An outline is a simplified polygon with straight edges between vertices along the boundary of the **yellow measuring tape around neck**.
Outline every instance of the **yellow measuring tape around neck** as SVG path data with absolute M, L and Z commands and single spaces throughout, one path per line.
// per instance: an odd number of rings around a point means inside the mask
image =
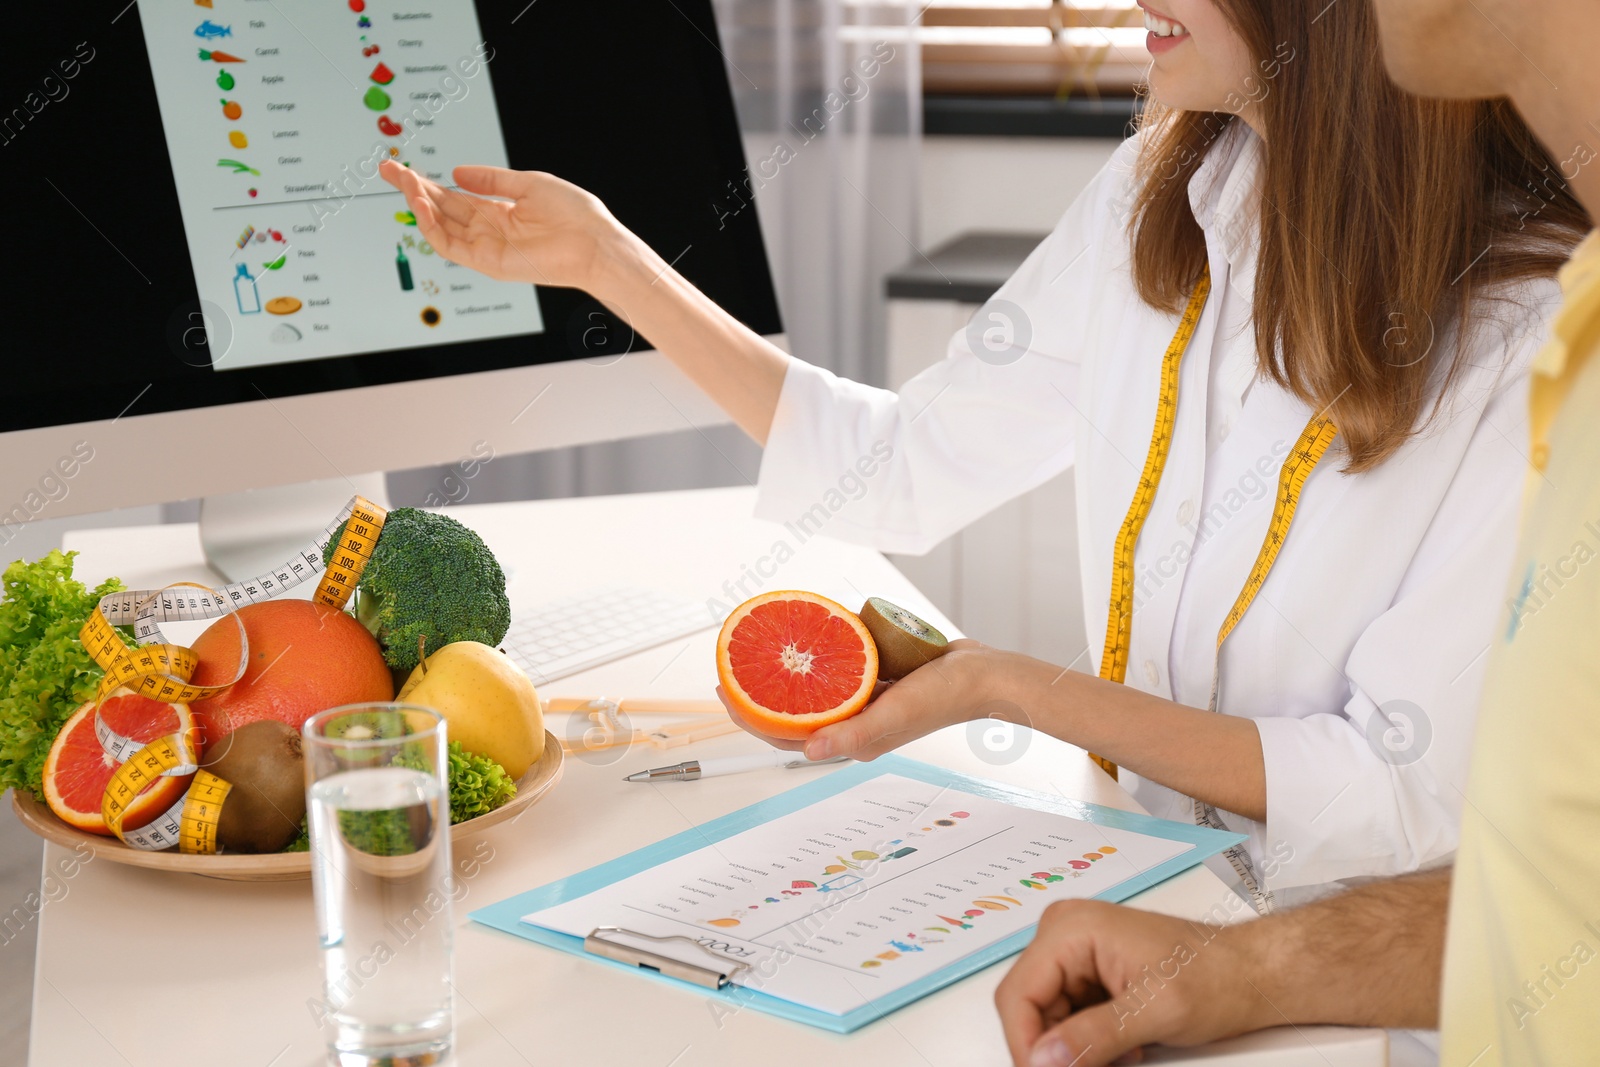
M 1211 287 L 1208 267 L 1196 284 L 1163 359 L 1156 417 L 1149 449 L 1129 509 L 1115 540 L 1107 630 L 1099 674 L 1102 678 L 1119 683 L 1125 680 L 1130 646 L 1134 596 L 1134 558 L 1136 544 L 1154 500 L 1169 452 L 1176 418 L 1180 364 L 1202 314 Z M 1115 777 L 1116 765 L 1096 757 L 1092 757 Z
M 249 647 L 243 624 L 239 621 L 239 660 L 232 678 L 222 684 L 200 685 L 191 682 L 199 660 L 191 649 L 164 641 L 159 624 L 168 621 L 201 621 L 237 612 L 238 607 L 267 600 L 321 573 L 313 600 L 342 610 L 359 581 L 386 519 L 386 511 L 357 495 L 317 539 L 292 560 L 256 578 L 214 590 L 194 583 L 178 583 L 159 590 L 114 592 L 101 600 L 80 632 L 80 642 L 105 672 L 96 693 L 96 734 L 107 757 L 120 763 L 102 798 L 102 814 L 109 829 L 130 847 L 156 851 L 178 845 L 183 852 L 208 853 L 216 851 L 216 827 L 231 784 L 200 768 L 196 739 L 192 730 L 168 735 L 142 745 L 116 733 L 104 722 L 99 709 L 112 694 L 127 691 L 165 703 L 186 704 L 218 694 L 245 676 Z M 184 796 L 168 810 L 137 830 L 127 830 L 122 825 L 130 804 L 159 777 L 194 775 Z M 130 648 L 115 626 L 132 624 L 139 645 Z M 339 541 L 325 570 L 323 562 L 324 549 L 337 536 Z
M 1134 563 L 1138 539 L 1152 507 L 1171 446 L 1175 427 L 1180 364 L 1194 333 L 1211 288 L 1208 268 L 1196 283 L 1175 334 L 1164 355 L 1156 418 L 1149 449 L 1130 507 L 1115 539 L 1107 627 L 1099 677 L 1119 683 L 1125 682 L 1131 644 L 1135 586 Z M 1250 606 L 1269 573 L 1286 538 L 1303 486 L 1338 432 L 1332 421 L 1319 415 L 1312 418 L 1280 470 L 1280 484 L 1267 534 L 1246 582 L 1218 633 L 1218 650 Z M 1116 763 L 1091 753 L 1091 758 L 1115 779 L 1118 773 Z M 1212 707 L 1215 711 L 1218 671 L 1213 672 Z

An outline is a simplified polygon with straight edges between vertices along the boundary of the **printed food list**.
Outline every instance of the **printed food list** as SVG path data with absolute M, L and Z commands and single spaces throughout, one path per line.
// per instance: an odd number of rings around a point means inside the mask
M 736 982 L 821 1011 L 843 1014 L 1032 926 L 1052 901 L 1098 895 L 1194 848 L 1188 843 L 1114 828 L 886 773 L 806 807 L 560 905 L 525 916 L 523 922 L 582 937 L 597 926 L 617 926 L 653 936 L 685 935 L 703 947 L 749 965 Z
M 541 331 L 537 294 L 531 285 L 493 281 L 445 262 L 420 233 L 401 195 L 377 177 L 377 164 L 387 158 L 448 184 L 452 167 L 467 162 L 506 166 L 508 157 L 488 68 L 494 54 L 483 41 L 472 0 L 210 0 L 204 3 L 144 4 L 139 9 L 197 287 L 207 319 L 213 366 L 219 370 Z

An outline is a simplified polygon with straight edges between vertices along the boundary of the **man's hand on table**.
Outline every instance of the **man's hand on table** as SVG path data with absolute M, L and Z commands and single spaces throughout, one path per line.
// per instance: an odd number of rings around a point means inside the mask
M 1237 936 L 1243 929 L 1222 928 L 1094 901 L 1063 901 L 1046 909 L 1036 936 L 996 991 L 996 1001 L 1010 1052 L 1017 1067 L 1080 1067 L 1139 1062 L 1143 1044 L 1158 1042 L 1186 1047 L 1283 1021 L 1249 980 L 1262 970 L 1249 939 Z
M 996 1001 L 1010 1052 L 1017 1067 L 1091 1067 L 1140 1061 L 1143 1044 L 1194 1045 L 1265 1027 L 1295 1023 L 1401 1028 L 1436 1027 L 1445 925 L 1449 904 L 1450 870 L 1446 868 L 1370 883 L 1308 905 L 1230 927 L 1218 927 L 1094 901 L 1063 901 L 1046 909 L 1035 938 L 997 989 Z

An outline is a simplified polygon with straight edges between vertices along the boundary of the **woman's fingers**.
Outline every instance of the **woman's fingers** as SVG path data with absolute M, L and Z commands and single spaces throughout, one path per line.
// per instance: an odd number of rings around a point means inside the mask
M 841 756 L 851 756 L 858 759 L 872 759 L 942 723 L 937 723 L 919 730 L 916 723 L 921 720 L 913 694 L 900 686 L 890 686 L 856 715 L 815 732 L 805 745 L 806 758 L 817 760 Z
M 437 186 L 426 182 L 408 168 L 386 161 L 380 168 L 380 176 L 404 194 L 421 232 L 435 249 L 449 258 L 456 258 L 449 250 L 465 239 L 461 225 L 448 218 L 441 209 L 435 192 L 443 193 Z
M 531 190 L 534 176 L 529 172 L 484 165 L 463 165 L 455 168 L 453 174 L 456 182 L 461 189 L 484 196 L 500 197 L 513 200 L 523 197 Z

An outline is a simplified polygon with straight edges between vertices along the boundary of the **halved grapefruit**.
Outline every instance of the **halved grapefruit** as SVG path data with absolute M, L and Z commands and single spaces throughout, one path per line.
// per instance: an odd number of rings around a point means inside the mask
M 83 704 L 62 727 L 49 751 L 43 773 L 44 800 L 59 818 L 80 830 L 108 836 L 112 833 L 102 818 L 102 797 L 118 765 L 103 749 L 96 735 L 94 701 Z M 101 707 L 101 714 L 110 729 L 142 745 L 173 733 L 185 733 L 195 745 L 199 735 L 187 705 L 162 703 L 121 688 L 114 692 Z M 132 802 L 124 818 L 124 829 L 134 829 L 149 823 L 178 801 L 188 788 L 192 775 L 162 777 Z
M 735 609 L 724 622 L 717 643 L 718 677 L 730 701 L 751 724 L 773 737 L 802 741 L 819 728 L 844 720 L 860 711 L 870 700 L 878 674 L 878 654 L 870 634 L 858 616 L 828 598 L 802 591 L 776 591 L 752 598 Z

